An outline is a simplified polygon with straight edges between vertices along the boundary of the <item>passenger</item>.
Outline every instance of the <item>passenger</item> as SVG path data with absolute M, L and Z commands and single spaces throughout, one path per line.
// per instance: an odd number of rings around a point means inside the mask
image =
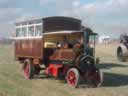
M 68 43 L 66 42 L 57 42 L 57 48 L 68 48 Z
M 68 43 L 65 43 L 63 47 L 64 48 L 68 48 Z
M 82 40 L 78 40 L 74 46 L 73 50 L 75 54 L 75 55 L 72 61 L 73 64 L 77 64 L 78 60 L 77 57 L 78 59 L 83 50 L 83 41 Z
M 57 48 L 61 48 L 62 47 L 60 42 L 57 42 Z

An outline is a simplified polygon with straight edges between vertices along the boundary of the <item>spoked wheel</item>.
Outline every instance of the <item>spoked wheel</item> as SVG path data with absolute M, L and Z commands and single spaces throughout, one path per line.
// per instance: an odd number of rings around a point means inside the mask
M 23 73 L 25 78 L 28 79 L 32 79 L 34 76 L 34 66 L 32 65 L 30 60 L 28 59 L 26 60 L 25 61 L 23 65 Z
M 67 73 L 67 77 L 66 78 L 68 85 L 72 87 L 73 88 L 77 88 L 79 84 L 80 79 L 80 75 L 78 69 L 74 68 L 70 68 Z
M 101 70 L 96 70 L 96 72 L 92 74 L 92 76 L 90 77 L 92 77 L 90 81 L 91 81 L 92 88 L 93 87 L 98 87 L 102 85 L 103 81 L 103 72 L 99 71 Z

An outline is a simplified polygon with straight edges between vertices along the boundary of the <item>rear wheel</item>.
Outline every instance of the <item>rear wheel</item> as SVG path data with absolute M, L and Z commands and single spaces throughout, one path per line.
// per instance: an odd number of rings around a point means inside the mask
M 24 61 L 23 68 L 23 73 L 25 78 L 28 79 L 32 79 L 34 76 L 34 67 L 31 62 L 31 60 L 27 59 Z
M 67 73 L 66 79 L 69 86 L 74 87 L 72 88 L 77 88 L 79 84 L 80 78 L 79 70 L 76 68 L 70 68 Z

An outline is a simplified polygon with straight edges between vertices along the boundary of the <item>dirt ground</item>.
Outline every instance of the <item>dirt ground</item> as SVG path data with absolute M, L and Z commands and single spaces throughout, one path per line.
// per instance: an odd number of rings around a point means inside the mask
M 76 89 L 74 89 L 70 87 L 63 81 L 52 78 L 41 78 L 30 80 L 25 80 L 22 73 L 21 66 L 19 63 L 14 60 L 13 47 L 10 45 L 0 45 L 0 96 L 128 96 L 128 62 L 119 62 L 116 57 L 116 52 L 117 44 L 110 44 L 108 45 L 97 45 L 96 48 L 96 57 L 99 57 L 100 59 L 100 67 L 104 74 L 104 81 L 102 86 L 98 88 L 92 88 L 80 87 Z

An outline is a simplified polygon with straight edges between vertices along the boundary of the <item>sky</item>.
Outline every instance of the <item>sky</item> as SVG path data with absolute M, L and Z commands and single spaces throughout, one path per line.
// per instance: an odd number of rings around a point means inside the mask
M 78 18 L 82 20 L 84 26 L 87 26 L 91 28 L 94 32 L 99 33 L 99 35 L 108 35 L 114 38 L 118 38 L 120 34 L 128 32 L 128 0 L 0 0 L 0 36 L 11 36 L 11 34 L 15 32 L 15 22 L 17 22 L 35 18 L 41 18 L 51 16 L 68 16 Z

